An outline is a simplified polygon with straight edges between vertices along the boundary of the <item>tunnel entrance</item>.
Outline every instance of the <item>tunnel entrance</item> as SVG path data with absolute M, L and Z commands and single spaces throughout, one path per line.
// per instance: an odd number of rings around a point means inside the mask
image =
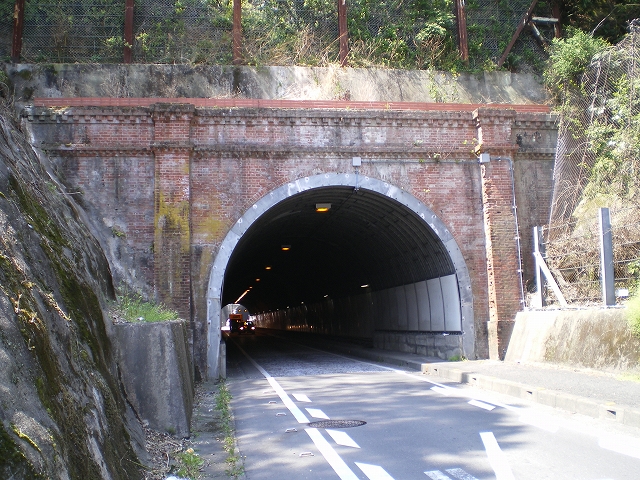
M 214 264 L 209 285 L 209 349 L 214 352 L 220 335 L 220 305 L 242 303 L 251 311 L 259 326 L 370 340 L 379 348 L 407 350 L 407 345 L 423 346 L 424 354 L 431 355 L 445 344 L 462 355 L 471 355 L 474 349 L 473 316 L 469 275 L 461 253 L 447 228 L 430 209 L 405 191 L 382 181 L 350 173 L 318 175 L 290 183 L 268 194 L 247 211 L 226 237 Z

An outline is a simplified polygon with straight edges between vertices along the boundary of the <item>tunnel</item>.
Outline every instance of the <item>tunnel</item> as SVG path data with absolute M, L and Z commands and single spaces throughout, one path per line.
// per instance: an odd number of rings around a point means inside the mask
M 240 303 L 250 311 L 259 327 L 298 331 L 342 337 L 388 349 L 442 356 L 441 352 L 458 350 L 462 357 L 473 352 L 473 318 L 469 276 L 461 254 L 451 234 L 441 220 L 427 207 L 406 191 L 383 181 L 349 173 L 318 175 L 287 184 L 270 193 L 250 208 L 227 236 L 214 265 L 209 287 L 216 304 L 221 306 Z M 219 299 L 214 296 L 216 291 L 222 292 Z

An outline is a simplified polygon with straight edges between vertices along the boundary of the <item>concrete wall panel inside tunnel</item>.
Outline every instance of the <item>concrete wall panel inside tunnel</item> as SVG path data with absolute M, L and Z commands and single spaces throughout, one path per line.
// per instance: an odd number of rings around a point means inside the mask
M 324 196 L 332 198 L 333 211 L 325 217 L 327 223 L 308 230 L 316 243 L 310 245 L 321 250 L 325 256 L 307 253 L 306 259 L 311 263 L 303 269 L 289 270 L 287 286 L 262 297 L 263 303 L 248 307 L 255 316 L 259 325 L 282 329 L 295 329 L 368 340 L 385 348 L 406 349 L 405 344 L 432 345 L 426 349 L 409 347 L 419 353 L 442 355 L 457 349 L 460 354 L 473 356 L 475 350 L 473 303 L 463 301 L 470 298 L 471 284 L 465 261 L 451 233 L 435 213 L 405 190 L 380 180 L 351 173 L 326 173 L 293 181 L 263 196 L 232 227 L 222 243 L 212 266 L 208 290 L 208 360 L 209 376 L 216 377 L 220 336 L 219 328 L 226 319 L 220 318 L 220 306 L 234 301 L 241 290 L 243 271 L 262 261 L 252 251 L 266 248 L 264 244 L 286 230 L 294 244 L 300 245 L 304 230 L 317 218 L 302 213 L 306 204 L 324 200 Z M 447 340 L 446 348 L 437 346 L 444 341 L 443 332 L 458 334 Z M 255 288 L 243 303 L 257 297 Z M 329 237 L 329 226 L 339 233 Z M 329 290 L 313 292 L 315 286 Z M 310 300 L 303 295 L 318 294 Z M 426 336 L 431 340 L 414 340 Z M 276 306 L 275 297 L 281 302 Z
M 426 280 L 415 284 L 418 313 L 418 321 L 419 323 L 418 330 L 426 331 L 430 331 L 430 306 Z
M 444 305 L 443 301 L 441 285 L 439 278 L 435 278 L 427 280 L 427 289 L 429 298 L 430 310 L 430 331 L 445 331 Z

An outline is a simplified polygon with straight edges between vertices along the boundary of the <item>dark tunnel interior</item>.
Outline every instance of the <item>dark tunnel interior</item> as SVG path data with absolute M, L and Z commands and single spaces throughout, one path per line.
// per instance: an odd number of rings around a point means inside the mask
M 241 303 L 253 314 L 320 302 L 325 298 L 342 298 L 361 294 L 365 288 L 373 292 L 456 273 L 450 257 L 443 244 L 427 223 L 414 212 L 397 201 L 370 190 L 339 186 L 312 189 L 289 197 L 274 206 L 257 219 L 240 239 L 229 260 L 224 278 L 222 304 Z M 330 207 L 327 211 L 317 212 L 319 204 Z

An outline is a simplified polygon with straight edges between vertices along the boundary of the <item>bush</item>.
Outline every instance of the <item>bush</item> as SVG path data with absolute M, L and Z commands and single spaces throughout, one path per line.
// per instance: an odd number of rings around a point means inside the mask
M 545 84 L 559 97 L 568 88 L 578 88 L 581 76 L 586 70 L 595 55 L 605 50 L 610 45 L 605 41 L 599 38 L 595 38 L 584 32 L 576 29 L 568 28 L 568 38 L 554 39 L 549 49 L 549 55 L 548 66 L 544 73 Z

